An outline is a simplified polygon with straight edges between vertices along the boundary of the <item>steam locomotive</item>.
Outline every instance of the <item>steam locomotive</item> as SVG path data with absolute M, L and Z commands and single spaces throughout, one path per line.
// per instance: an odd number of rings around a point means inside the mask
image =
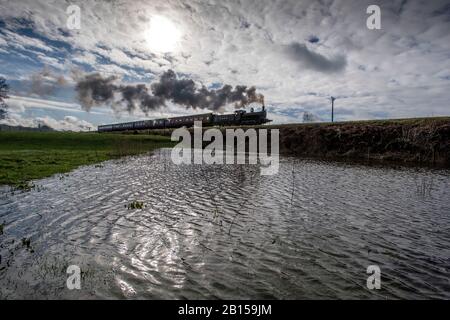
M 253 107 L 248 113 L 244 110 L 237 110 L 232 114 L 219 114 L 209 113 L 194 115 L 150 120 L 146 120 L 123 123 L 104 125 L 98 126 L 98 132 L 128 131 L 129 130 L 163 129 L 168 128 L 190 127 L 194 126 L 194 121 L 201 121 L 203 126 L 219 126 L 242 125 L 257 125 L 266 123 L 272 121 L 272 120 L 267 119 L 267 113 L 263 105 L 261 111 L 254 111 Z

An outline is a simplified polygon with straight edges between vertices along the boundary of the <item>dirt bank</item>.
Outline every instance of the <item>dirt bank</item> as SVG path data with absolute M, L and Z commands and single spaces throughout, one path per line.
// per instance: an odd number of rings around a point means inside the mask
M 344 159 L 389 161 L 443 165 L 450 166 L 450 118 L 423 118 L 415 119 L 351 122 L 347 122 L 331 124 L 306 124 L 277 126 L 280 130 L 280 152 L 302 156 L 324 158 L 340 158 Z

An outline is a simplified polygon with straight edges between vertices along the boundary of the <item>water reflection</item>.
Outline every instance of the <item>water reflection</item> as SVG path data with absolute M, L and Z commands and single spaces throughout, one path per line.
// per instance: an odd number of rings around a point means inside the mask
M 93 166 L 81 168 L 62 178 L 57 176 L 39 181 L 40 189 L 29 192 L 12 194 L 7 187 L 0 190 L 0 221 L 5 221 L 4 235 L 0 235 L 0 294 L 2 298 L 225 298 L 450 298 L 448 271 L 450 261 L 449 214 L 450 210 L 449 171 L 425 169 L 373 167 L 282 158 L 278 175 L 261 177 L 259 167 L 242 165 L 186 165 L 176 166 L 170 163 L 170 150 L 161 150 L 151 155 L 108 161 L 102 168 Z M 69 291 L 66 287 L 66 267 L 77 263 L 83 269 L 82 291 Z M 372 264 L 380 265 L 382 273 L 382 289 L 376 292 L 366 289 L 366 267 Z M 129 210 L 126 205 L 135 200 L 146 203 L 143 209 Z M 25 237 L 30 238 L 33 252 L 22 246 L 21 241 Z

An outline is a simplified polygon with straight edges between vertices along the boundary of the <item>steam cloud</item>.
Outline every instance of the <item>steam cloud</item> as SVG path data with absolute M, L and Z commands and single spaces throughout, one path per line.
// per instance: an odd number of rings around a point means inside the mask
M 66 86 L 67 82 L 63 75 L 56 74 L 46 67 L 45 66 L 42 70 L 32 74 L 30 77 L 31 87 L 31 93 L 36 94 L 40 96 L 45 96 L 50 95 L 56 90 L 61 87 Z
M 149 89 L 145 84 L 131 85 L 116 85 L 117 76 L 104 77 L 99 74 L 90 74 L 83 77 L 77 82 L 76 89 L 80 103 L 84 109 L 88 111 L 95 105 L 110 104 L 117 110 L 118 105 L 130 113 L 139 108 L 145 113 L 166 106 L 166 102 L 170 101 L 176 104 L 182 105 L 188 108 L 195 108 L 206 109 L 217 111 L 227 104 L 234 103 L 237 109 L 254 102 L 264 103 L 264 96 L 256 92 L 255 87 L 239 86 L 233 87 L 229 85 L 225 85 L 219 89 L 214 89 L 210 90 L 203 86 L 199 88 L 192 79 L 179 79 L 173 70 L 168 70 L 162 74 L 159 80 L 151 84 Z

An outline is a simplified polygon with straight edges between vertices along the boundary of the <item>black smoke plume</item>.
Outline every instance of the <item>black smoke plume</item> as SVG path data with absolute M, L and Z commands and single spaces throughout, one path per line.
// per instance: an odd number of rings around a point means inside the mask
M 117 78 L 114 76 L 104 78 L 99 74 L 90 74 L 79 80 L 76 86 L 76 90 L 78 94 L 78 98 L 81 104 L 85 110 L 89 111 L 94 105 L 98 105 L 111 102 L 113 100 L 115 91 L 119 88 L 113 83 Z
M 84 109 L 88 111 L 95 105 L 114 104 L 116 109 L 119 104 L 127 111 L 131 113 L 138 108 L 146 113 L 164 107 L 168 101 L 190 108 L 196 109 L 197 108 L 218 111 L 227 104 L 234 103 L 237 108 L 244 107 L 251 103 L 255 102 L 264 103 L 264 96 L 256 92 L 256 87 L 239 86 L 233 87 L 225 84 L 222 88 L 209 90 L 204 86 L 198 87 L 192 79 L 179 79 L 173 70 L 168 70 L 162 74 L 158 81 L 152 83 L 149 87 L 143 84 L 133 85 L 115 85 L 117 78 L 113 76 L 105 78 L 99 74 L 90 74 L 85 76 L 77 82 L 76 89 L 79 100 Z

